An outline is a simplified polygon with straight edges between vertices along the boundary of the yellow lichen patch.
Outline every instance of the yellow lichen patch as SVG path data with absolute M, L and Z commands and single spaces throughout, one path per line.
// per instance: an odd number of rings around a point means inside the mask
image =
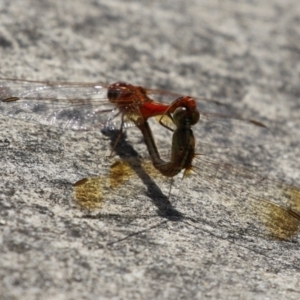
M 127 181 L 134 173 L 134 172 L 128 162 L 127 162 L 123 160 L 122 161 L 118 161 L 113 164 L 110 168 L 110 178 L 109 176 L 110 182 L 110 187 L 112 188 L 116 188 L 120 185 Z
M 135 158 L 136 159 L 119 160 L 112 164 L 107 170 L 107 175 L 82 179 L 74 184 L 74 195 L 76 203 L 83 209 L 94 210 L 101 208 L 104 201 L 109 201 L 110 204 L 122 195 L 124 196 L 124 201 L 129 198 L 135 198 L 141 190 L 138 187 L 147 181 L 154 179 L 165 179 L 153 166 L 152 161 L 145 161 Z
M 289 186 L 290 187 L 285 189 L 285 193 L 289 199 L 289 207 L 294 211 L 299 214 L 300 214 L 300 189 L 295 187 Z
M 260 204 L 260 210 L 258 215 L 272 237 L 281 240 L 286 240 L 290 239 L 298 234 L 300 229 L 300 218 L 297 213 L 289 209 L 287 209 L 271 202 L 262 200 Z
M 91 178 L 86 178 L 81 180 L 74 184 L 74 190 L 76 203 L 81 207 L 85 209 L 92 210 L 99 208 L 100 208 L 103 202 L 103 196 L 101 186 L 101 182 L 105 181 L 105 178 L 101 177 L 95 177 Z

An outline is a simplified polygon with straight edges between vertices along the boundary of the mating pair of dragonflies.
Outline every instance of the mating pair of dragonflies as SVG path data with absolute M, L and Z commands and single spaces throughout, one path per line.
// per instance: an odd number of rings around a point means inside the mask
M 272 180 L 254 173 L 246 168 L 214 160 L 204 154 L 206 150 L 210 151 L 214 146 L 227 147 L 246 146 L 268 138 L 270 131 L 260 122 L 232 114 L 229 107 L 217 101 L 201 98 L 183 97 L 173 93 L 149 89 L 120 82 L 109 85 L 90 83 L 53 82 L 20 80 L 14 79 L 1 79 L 0 84 L 0 113 L 7 116 L 21 120 L 75 130 L 100 130 L 104 128 L 110 130 L 120 129 L 120 134 L 113 148 L 116 147 L 124 129 L 135 125 L 142 134 L 153 166 L 162 176 L 173 177 L 182 172 L 194 177 L 198 187 L 206 184 L 212 190 L 216 190 L 217 194 L 227 197 L 240 191 L 241 199 L 239 205 L 244 208 L 240 214 L 239 218 L 247 220 L 246 215 L 242 215 L 255 206 L 255 212 L 267 207 L 276 215 L 267 220 L 271 233 L 276 233 L 281 238 L 288 238 L 297 234 L 300 221 L 300 188 Z M 162 159 L 148 121 L 151 117 L 157 117 L 161 125 L 172 132 L 172 136 L 170 156 L 167 160 Z M 86 180 L 81 180 L 77 186 L 84 184 Z M 228 205 L 225 209 L 235 210 Z

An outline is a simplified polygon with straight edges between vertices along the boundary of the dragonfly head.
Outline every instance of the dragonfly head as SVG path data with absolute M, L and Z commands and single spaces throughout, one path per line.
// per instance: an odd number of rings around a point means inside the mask
M 185 107 L 177 107 L 173 114 L 173 120 L 175 124 L 178 128 L 186 125 L 190 127 L 191 126 L 195 125 L 199 120 L 200 116 L 199 112 L 197 109 L 191 110 Z

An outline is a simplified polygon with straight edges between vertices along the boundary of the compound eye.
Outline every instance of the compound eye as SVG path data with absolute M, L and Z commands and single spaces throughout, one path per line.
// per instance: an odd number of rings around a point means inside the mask
M 200 114 L 198 110 L 194 110 L 191 114 L 191 125 L 195 125 L 197 122 L 198 124 L 198 122 L 200 118 Z
M 108 96 L 109 101 L 113 102 L 117 102 L 120 97 L 121 96 L 123 91 L 119 89 L 111 88 L 109 88 L 107 94 L 107 98 Z
M 110 102 L 114 103 L 118 101 L 120 98 L 121 97 L 125 97 L 128 93 L 131 94 L 130 90 L 131 92 L 132 85 L 122 82 L 117 82 L 115 83 L 110 85 L 108 88 L 107 96 L 110 101 Z
M 184 119 L 185 119 L 187 115 L 187 111 L 185 107 L 180 107 L 176 108 L 176 109 L 173 114 L 173 120 L 176 126 L 180 126 L 180 125 Z

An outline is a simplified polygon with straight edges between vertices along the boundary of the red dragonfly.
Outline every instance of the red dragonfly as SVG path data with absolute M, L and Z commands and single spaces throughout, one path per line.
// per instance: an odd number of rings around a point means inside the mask
M 245 148 L 255 145 L 259 145 L 273 138 L 270 132 L 262 123 L 249 119 L 244 119 L 238 115 L 232 114 L 232 110 L 229 106 L 223 105 L 219 102 L 202 98 L 181 97 L 177 94 L 164 91 L 147 89 L 141 87 L 119 82 L 109 85 L 97 83 L 67 82 L 57 82 L 35 81 L 12 79 L 0 79 L 0 114 L 30 122 L 74 130 L 93 130 L 106 129 L 110 130 L 121 129 L 136 126 L 151 117 L 162 115 L 167 111 L 170 115 L 177 107 L 191 105 L 199 110 L 201 116 L 195 130 L 196 138 L 201 141 L 202 145 L 224 147 L 237 147 L 242 144 Z

